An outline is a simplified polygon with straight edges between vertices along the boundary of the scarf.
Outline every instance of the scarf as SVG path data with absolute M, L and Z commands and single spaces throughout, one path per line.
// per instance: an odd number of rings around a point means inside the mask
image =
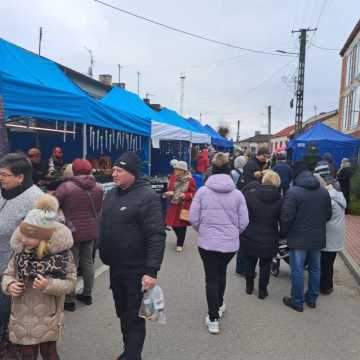
M 174 191 L 174 195 L 171 201 L 172 204 L 179 204 L 183 202 L 183 199 L 181 198 L 181 194 L 186 192 L 188 191 L 189 183 L 192 177 L 189 173 L 188 173 L 181 177 L 176 177 L 176 179 Z
M 57 254 L 51 254 L 46 256 L 41 259 L 38 258 L 34 250 L 29 251 L 23 250 L 15 255 L 15 268 L 17 276 L 20 281 L 28 281 L 32 282 L 39 274 L 43 276 L 58 279 L 65 279 L 67 272 L 67 265 L 70 260 L 70 255 L 68 250 L 61 252 Z
M 14 188 L 8 190 L 1 188 L 1 193 L 2 197 L 6 200 L 10 200 L 15 198 L 20 195 L 33 185 L 33 182 L 31 177 L 27 179 L 25 177 L 23 183 Z

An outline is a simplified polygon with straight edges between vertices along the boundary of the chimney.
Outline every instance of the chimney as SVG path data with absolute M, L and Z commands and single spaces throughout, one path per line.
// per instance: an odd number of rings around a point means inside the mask
M 161 105 L 159 104 L 149 104 L 150 107 L 156 111 L 160 112 L 161 110 Z
M 143 101 L 148 105 L 150 105 L 150 99 L 146 98 L 144 98 Z
M 108 74 L 103 74 L 99 75 L 99 81 L 104 84 L 110 86 L 112 85 L 112 75 Z
M 113 83 L 112 86 L 114 87 L 118 87 L 125 90 L 126 88 L 126 83 L 122 82 L 118 83 Z

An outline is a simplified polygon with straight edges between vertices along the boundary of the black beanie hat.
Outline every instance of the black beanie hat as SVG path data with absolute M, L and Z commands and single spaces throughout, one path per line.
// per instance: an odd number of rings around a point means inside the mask
M 308 170 L 307 164 L 303 161 L 296 161 L 294 164 L 293 170 L 294 178 L 295 178 L 301 173 Z
M 139 174 L 139 169 L 141 161 L 139 157 L 133 152 L 127 152 L 123 154 L 115 161 L 114 166 L 120 167 L 121 168 L 127 171 L 133 175 L 137 178 Z

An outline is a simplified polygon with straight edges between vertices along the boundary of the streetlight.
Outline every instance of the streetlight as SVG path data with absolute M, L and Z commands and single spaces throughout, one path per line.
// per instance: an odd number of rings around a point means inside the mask
M 276 52 L 284 54 L 294 55 L 299 56 L 299 53 L 292 52 L 288 52 L 283 50 L 275 50 Z

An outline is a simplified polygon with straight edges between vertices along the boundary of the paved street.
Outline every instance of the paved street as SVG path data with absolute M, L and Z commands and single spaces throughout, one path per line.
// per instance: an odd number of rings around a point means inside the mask
M 143 360 L 237 360 L 242 359 L 265 360 L 360 360 L 360 290 L 340 258 L 336 264 L 336 287 L 334 293 L 327 297 L 319 297 L 318 308 L 314 310 L 306 308 L 302 315 L 284 307 L 281 298 L 289 293 L 288 266 L 283 262 L 279 278 L 272 278 L 269 288 L 270 297 L 263 301 L 254 296 L 245 295 L 244 280 L 234 275 L 234 262 L 229 266 L 228 283 L 226 298 L 227 310 L 221 323 L 221 334 L 217 336 L 209 335 L 204 325 L 206 306 L 203 280 L 204 276 L 196 246 L 195 235 L 192 231 L 188 236 L 184 252 L 179 255 L 174 252 L 174 237 L 168 234 L 166 255 L 160 278 L 167 300 L 168 325 L 149 324 Z M 114 315 L 111 293 L 108 289 L 108 271 L 97 277 L 94 295 L 94 305 L 89 307 L 80 306 L 75 313 L 66 313 L 65 334 L 60 344 L 62 359 L 69 360 L 113 360 L 120 351 L 121 344 L 118 320 Z

